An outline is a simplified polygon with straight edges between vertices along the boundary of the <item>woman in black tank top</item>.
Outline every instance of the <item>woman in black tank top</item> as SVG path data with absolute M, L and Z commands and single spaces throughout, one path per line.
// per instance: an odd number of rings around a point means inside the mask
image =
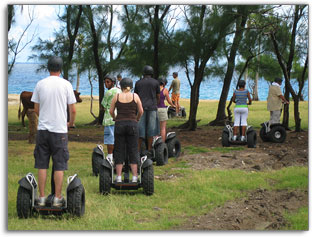
M 116 182 L 122 182 L 122 178 L 121 176 L 123 164 L 126 158 L 126 152 L 129 156 L 129 163 L 131 168 L 132 174 L 132 182 L 137 182 L 137 166 L 139 158 L 138 143 L 139 136 L 137 123 L 142 115 L 143 111 L 142 104 L 138 95 L 134 93 L 131 93 L 131 91 L 133 84 L 132 80 L 128 78 L 123 78 L 120 83 L 122 93 L 115 95 L 112 101 L 110 109 L 110 113 L 113 118 L 115 122 L 115 129 L 114 134 L 115 138 L 114 145 L 114 153 L 113 157 L 116 165 L 116 174 L 117 172 Z M 117 112 L 117 116 L 115 113 L 115 108 Z

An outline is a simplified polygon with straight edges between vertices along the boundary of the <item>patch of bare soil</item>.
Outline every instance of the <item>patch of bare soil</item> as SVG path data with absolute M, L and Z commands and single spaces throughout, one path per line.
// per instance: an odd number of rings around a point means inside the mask
M 181 226 L 178 227 L 179 230 L 277 230 L 285 228 L 289 225 L 288 221 L 284 218 L 285 212 L 295 212 L 298 208 L 308 205 L 308 191 L 297 191 L 279 190 L 271 191 L 259 189 L 254 192 L 249 193 L 247 197 L 240 200 L 236 200 L 225 203 L 224 205 L 216 208 L 199 217 L 192 217 Z

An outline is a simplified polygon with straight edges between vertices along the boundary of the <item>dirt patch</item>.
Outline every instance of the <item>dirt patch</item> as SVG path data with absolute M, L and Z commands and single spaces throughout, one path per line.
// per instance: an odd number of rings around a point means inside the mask
M 299 208 L 303 206 L 308 206 L 308 192 L 299 190 L 298 191 L 280 190 L 271 191 L 259 189 L 254 192 L 249 193 L 244 199 L 227 202 L 221 207 L 221 206 L 214 209 L 201 216 L 189 218 L 183 225 L 178 227 L 179 230 L 279 230 L 284 228 L 289 225 L 288 221 L 284 218 L 286 212 L 294 212 Z

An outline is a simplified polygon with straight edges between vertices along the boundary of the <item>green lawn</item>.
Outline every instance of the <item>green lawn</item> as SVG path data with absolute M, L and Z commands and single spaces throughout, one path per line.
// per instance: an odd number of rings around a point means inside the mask
M 155 177 L 164 174 L 174 175 L 175 179 L 163 180 L 155 178 L 155 193 L 151 196 L 145 196 L 141 190 L 135 191 L 120 191 L 112 190 L 112 194 L 107 196 L 100 195 L 98 177 L 92 176 L 91 155 L 95 144 L 87 143 L 69 142 L 70 159 L 69 164 L 69 170 L 65 172 L 65 177 L 77 173 L 81 179 L 86 191 L 86 212 L 82 218 L 71 218 L 66 215 L 61 218 L 52 217 L 37 217 L 24 220 L 17 217 L 16 206 L 16 198 L 19 179 L 29 172 L 33 172 L 37 178 L 37 171 L 33 167 L 34 163 L 33 152 L 34 146 L 26 141 L 8 141 L 8 177 L 7 181 L 8 207 L 8 230 L 169 230 L 181 224 L 190 217 L 200 215 L 228 201 L 243 197 L 249 192 L 258 188 L 272 189 L 287 189 L 291 190 L 300 189 L 306 190 L 308 186 L 308 167 L 290 167 L 275 171 L 255 172 L 247 172 L 240 170 L 222 170 L 214 169 L 195 171 L 190 169 L 189 165 L 182 160 L 170 159 L 168 164 L 164 166 L 154 166 Z M 250 108 L 249 123 L 259 127 L 260 123 L 268 119 L 268 113 L 265 109 L 266 102 L 255 102 Z M 284 213 L 292 224 L 289 230 L 305 229 L 308 224 L 307 207 L 304 207 L 294 214 Z M 201 101 L 199 105 L 198 119 L 202 119 L 199 125 L 203 125 L 214 119 L 217 102 Z M 84 125 L 92 120 L 90 113 L 89 101 L 77 105 L 77 119 L 76 124 L 78 128 L 84 128 Z M 23 129 L 17 119 L 17 113 L 18 105 L 9 105 L 8 110 L 8 130 L 16 132 L 25 133 L 28 129 Z M 301 105 L 302 128 L 308 129 L 308 103 L 304 101 Z M 190 146 L 183 149 L 190 153 L 195 153 L 211 151 Z M 176 124 L 183 123 L 184 120 L 179 119 L 170 122 L 170 127 Z M 214 151 L 228 152 L 232 150 L 219 148 Z M 101 133 L 102 129 L 94 127 L 95 132 Z M 181 102 L 184 106 L 188 109 L 188 102 Z M 47 192 L 49 192 L 49 185 L 47 185 Z

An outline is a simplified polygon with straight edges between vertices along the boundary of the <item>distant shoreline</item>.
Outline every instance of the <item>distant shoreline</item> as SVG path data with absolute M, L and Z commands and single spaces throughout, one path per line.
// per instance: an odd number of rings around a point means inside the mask
M 8 94 L 8 103 L 11 104 L 15 104 L 19 103 L 19 96 L 21 95 L 17 94 Z M 81 95 L 80 97 L 83 99 L 87 100 L 91 100 L 91 96 L 89 95 Z M 199 101 L 216 102 L 220 100 L 214 100 L 200 99 Z M 180 98 L 180 101 L 186 102 L 184 101 L 190 101 L 190 99 L 182 98 Z M 99 100 L 99 96 L 93 96 L 93 98 L 96 102 L 97 101 Z

